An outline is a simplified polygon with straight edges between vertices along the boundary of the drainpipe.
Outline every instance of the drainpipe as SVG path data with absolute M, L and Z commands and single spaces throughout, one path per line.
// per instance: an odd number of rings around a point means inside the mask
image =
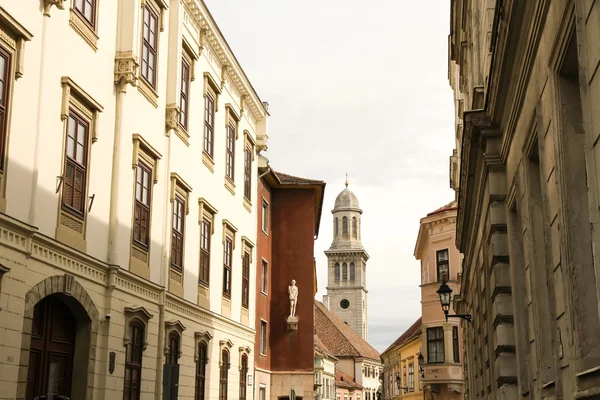
M 41 38 L 41 44 L 40 65 L 38 87 L 37 118 L 34 145 L 33 171 L 31 185 L 31 198 L 28 219 L 31 226 L 36 226 L 36 209 L 38 193 L 40 139 L 42 127 L 42 123 L 40 118 L 43 105 L 42 103 L 44 98 L 45 66 L 47 44 L 47 27 L 50 16 L 50 9 L 53 3 L 46 1 L 43 14 L 43 18 Z
M 163 215 L 164 243 L 162 257 L 160 279 L 159 284 L 163 287 L 159 302 L 159 316 L 158 339 L 156 366 L 155 395 L 155 400 L 161 400 L 162 382 L 162 364 L 164 352 L 165 331 L 164 327 L 165 319 L 165 305 L 168 282 L 170 247 L 171 232 L 167 228 L 170 221 L 170 189 L 171 191 L 170 178 L 171 138 L 174 129 L 168 129 L 166 133 L 166 151 L 164 163 L 164 177 L 165 181 L 164 200 Z
M 122 116 L 123 98 L 126 92 L 126 87 L 127 83 L 121 81 L 117 83 L 115 107 L 115 121 L 113 149 L 112 168 L 109 216 L 108 259 L 108 264 L 119 265 L 118 249 L 119 243 L 118 237 L 119 225 L 118 211 L 119 199 L 119 192 L 118 188 L 119 184 L 120 168 L 120 153 L 122 145 L 122 133 L 123 121 Z

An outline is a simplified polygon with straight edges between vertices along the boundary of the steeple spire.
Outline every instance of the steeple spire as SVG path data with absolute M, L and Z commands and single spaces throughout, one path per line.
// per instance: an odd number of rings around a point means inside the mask
M 345 185 L 347 188 L 349 184 L 348 179 L 348 175 L 346 172 L 346 178 Z

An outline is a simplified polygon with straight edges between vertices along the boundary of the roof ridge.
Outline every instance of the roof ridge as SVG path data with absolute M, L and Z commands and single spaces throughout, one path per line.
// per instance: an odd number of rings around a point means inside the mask
M 417 333 L 421 334 L 421 330 L 419 329 L 422 325 L 422 317 L 420 317 L 409 327 L 389 346 L 384 350 L 382 354 L 385 353 L 393 347 L 395 346 L 399 346 L 418 336 Z

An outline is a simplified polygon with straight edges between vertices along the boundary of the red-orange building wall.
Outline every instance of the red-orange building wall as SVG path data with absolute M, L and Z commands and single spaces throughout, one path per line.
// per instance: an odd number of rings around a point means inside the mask
M 268 233 L 262 231 L 262 214 L 263 210 L 262 205 L 263 199 L 271 206 L 271 194 L 269 186 L 264 184 L 262 178 L 258 183 L 258 197 L 257 206 L 258 210 L 257 233 L 257 260 L 255 264 L 257 269 L 256 274 L 256 322 L 255 353 L 255 367 L 267 370 L 270 370 L 270 361 L 271 351 L 269 347 L 269 343 L 267 340 L 267 352 L 266 356 L 260 355 L 260 327 L 261 319 L 267 322 L 268 334 L 271 327 L 269 301 L 271 297 L 271 280 L 272 263 L 271 250 L 272 246 L 271 237 L 272 239 L 271 228 L 272 224 L 269 224 Z M 268 286 L 266 294 L 261 292 L 261 287 L 262 265 L 264 259 L 268 264 L 268 276 L 267 278 Z

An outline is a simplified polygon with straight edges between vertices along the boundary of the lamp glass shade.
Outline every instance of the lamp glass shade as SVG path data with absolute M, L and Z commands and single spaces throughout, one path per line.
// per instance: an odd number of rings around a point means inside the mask
M 444 311 L 448 311 L 449 309 L 451 298 L 452 289 L 444 282 L 443 282 L 437 292 L 439 296 L 441 305 Z
M 418 360 L 418 364 L 421 369 L 423 368 L 424 362 L 424 357 L 422 353 L 419 353 Z

